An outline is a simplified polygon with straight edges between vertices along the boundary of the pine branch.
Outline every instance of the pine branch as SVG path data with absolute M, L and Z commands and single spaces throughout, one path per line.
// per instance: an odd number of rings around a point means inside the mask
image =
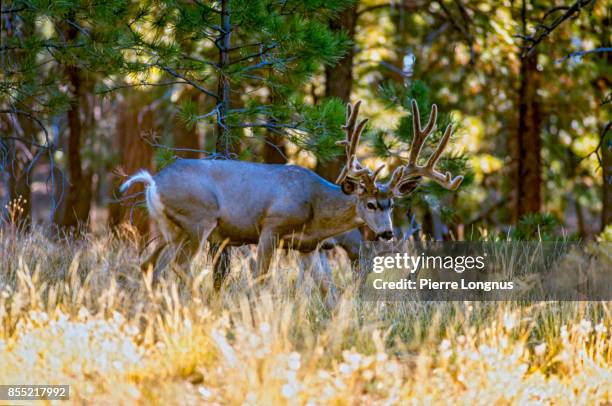
M 368 6 L 361 9 L 356 12 L 357 18 L 363 15 L 380 9 L 387 8 L 400 8 L 406 10 L 413 10 L 421 7 L 426 3 L 420 2 L 402 1 L 398 3 L 391 1 L 392 2 L 387 2 L 379 4 Z
M 158 67 L 172 76 L 176 78 L 184 80 L 187 83 L 203 93 L 211 97 L 218 98 L 217 94 L 205 88 L 196 82 L 177 72 L 173 69 L 165 66 L 158 62 L 153 65 Z
M 264 128 L 270 130 L 291 130 L 306 131 L 299 126 L 295 124 L 287 124 L 268 122 L 263 123 L 249 123 L 237 124 L 229 125 L 230 128 Z
M 455 19 L 452 12 L 446 6 L 443 1 L 437 1 L 441 8 L 447 19 L 451 24 L 465 39 L 469 48 L 470 52 L 470 62 L 472 65 L 475 59 L 475 54 L 473 45 L 474 41 L 473 37 L 469 30 L 470 23 L 469 18 L 461 2 L 457 0 L 455 2 L 459 8 L 464 25 L 460 24 Z
M 189 55 L 183 54 L 182 53 L 182 57 L 188 60 L 211 66 L 218 69 L 219 68 L 219 64 L 209 61 L 194 57 Z
M 18 13 L 18 12 L 26 10 L 27 8 L 26 6 L 23 6 L 19 7 L 15 7 L 2 9 L 0 10 L 0 14 Z
M 173 81 L 158 83 L 153 83 L 142 81 L 138 83 L 130 84 L 125 84 L 119 85 L 112 87 L 96 92 L 96 94 L 102 95 L 114 92 L 115 91 L 128 88 L 145 87 L 161 87 L 168 86 L 176 84 L 190 84 L 187 82 L 182 80 L 180 81 Z
M 74 44 L 65 44 L 67 43 L 58 44 L 51 42 L 46 41 L 41 43 L 40 42 L 40 46 L 44 48 L 62 49 L 71 48 L 82 48 L 86 45 L 82 43 Z M 32 45 L 27 46 L 21 45 L 6 45 L 1 47 L 0 46 L 0 51 L 20 50 L 25 49 L 32 51 Z
M 0 139 L 11 140 L 17 141 L 25 145 L 36 146 L 34 147 L 41 148 L 48 148 L 47 146 L 37 143 L 34 141 L 28 140 L 20 137 L 0 135 Z M 3 112 L 1 111 L 0 111 L 1 114 Z
M 241 69 L 240 73 L 247 72 L 254 70 L 261 69 L 267 67 L 273 66 L 279 64 L 284 64 L 292 61 L 296 58 L 294 57 L 289 57 L 285 59 L 280 59 L 264 60 L 254 65 L 246 67 L 242 70 Z
M 263 42 L 258 42 L 256 43 L 251 43 L 238 46 L 234 46 L 229 48 L 230 49 L 226 49 L 226 51 L 231 52 L 246 48 L 265 45 L 264 44 Z
M 66 23 L 70 25 L 78 31 L 84 35 L 90 38 L 91 38 L 91 35 L 88 30 L 83 27 L 74 21 L 70 19 L 65 19 Z
M 530 43 L 523 52 L 521 56 L 525 57 L 531 55 L 534 51 L 537 45 L 547 37 L 560 25 L 565 21 L 577 14 L 586 6 L 594 0 L 578 0 L 570 6 L 562 6 L 554 7 L 547 11 L 537 25 L 535 33 L 532 35 L 525 35 L 517 34 L 513 36 Z M 549 24 L 546 24 L 545 21 L 548 17 L 559 11 L 563 11 L 565 12 Z
M 6 114 L 21 115 L 28 117 L 28 118 L 36 123 L 41 129 L 44 133 L 46 137 L 47 143 L 49 143 L 49 136 L 48 131 L 42 121 L 29 112 L 23 110 L 15 109 L 8 110 L 4 109 L 6 110 L 0 110 L 0 113 Z M 46 147 L 49 148 L 51 147 Z
M 252 58 L 261 57 L 267 53 L 269 51 L 276 48 L 278 45 L 278 43 L 274 43 L 274 44 L 264 47 L 264 49 L 256 53 L 251 54 L 238 59 L 230 62 L 228 65 L 231 65 L 239 63 Z
M 220 15 L 221 13 L 221 11 L 213 7 L 207 5 L 198 0 L 194 0 L 195 3 L 199 6 L 209 11 Z
M 590 50 L 576 51 L 572 52 L 561 58 L 554 62 L 558 63 L 562 63 L 568 59 L 576 57 L 581 57 L 585 55 L 595 53 L 612 52 L 612 47 L 603 47 L 599 48 L 595 48 Z
M 599 150 L 603 147 L 604 141 L 606 135 L 612 128 L 612 121 L 608 121 L 602 128 L 600 135 L 600 138 L 598 144 L 594 150 L 579 159 L 581 161 L 588 158 L 592 155 L 595 154 L 598 161 L 600 168 L 603 165 L 602 158 L 599 153 Z
M 182 148 L 172 147 L 156 142 L 156 140 L 149 137 L 141 136 L 141 139 L 152 147 L 157 148 L 179 152 L 193 152 L 202 153 L 208 156 L 214 155 L 213 152 L 201 149 L 186 148 Z

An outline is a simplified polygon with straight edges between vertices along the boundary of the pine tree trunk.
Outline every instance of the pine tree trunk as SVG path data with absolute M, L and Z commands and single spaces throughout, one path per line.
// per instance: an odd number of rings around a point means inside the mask
M 352 46 L 340 61 L 334 66 L 326 67 L 325 74 L 326 79 L 325 96 L 338 98 L 345 102 L 349 102 L 352 90 L 353 80 L 352 76 L 354 52 Z M 343 31 L 348 35 L 350 40 L 354 39 L 357 17 L 357 12 L 358 2 L 357 2 L 341 12 L 338 18 L 330 21 L 330 27 L 334 32 Z M 316 169 L 317 173 L 329 181 L 334 182 L 339 174 L 344 163 L 341 159 L 337 159 L 323 163 L 318 163 Z
M 153 147 L 140 136 L 154 130 L 154 122 L 155 112 L 150 106 L 150 96 L 141 92 L 129 92 L 125 94 L 125 99 L 118 103 L 118 116 L 115 143 L 115 150 L 119 152 L 119 165 L 124 172 L 130 175 L 142 169 L 153 171 Z M 109 223 L 113 228 L 124 222 L 131 222 L 143 236 L 149 232 L 149 219 L 146 211 L 141 207 L 135 207 L 136 202 L 141 201 L 145 198 L 141 195 L 126 203 L 113 203 L 109 205 Z M 142 184 L 135 184 L 123 196 L 127 196 L 144 191 Z M 117 191 L 120 185 L 125 179 L 117 178 L 113 185 L 113 191 Z
M 81 147 L 83 132 L 83 125 L 81 119 L 81 110 L 86 102 L 85 98 L 88 90 L 79 67 L 72 65 L 67 65 L 64 70 L 72 95 L 72 102 L 67 114 L 69 132 L 66 147 L 67 167 L 65 173 L 66 179 L 63 197 L 55 214 L 54 222 L 62 228 L 67 229 L 79 230 L 79 226 L 86 224 L 91 206 L 92 189 L 91 184 L 92 172 L 84 173 L 82 166 Z M 65 37 L 68 43 L 73 43 L 77 38 L 79 33 L 76 27 L 66 24 Z
M 219 115 L 216 128 L 217 132 L 216 148 L 216 152 L 227 154 L 233 152 L 230 130 L 227 126 L 227 121 L 226 117 L 230 107 L 230 82 L 224 71 L 228 66 L 230 62 L 231 34 L 231 25 L 229 4 L 230 0 L 221 0 L 221 26 L 222 32 L 216 43 L 219 50 L 219 57 L 220 75 L 218 80 L 217 99 L 217 103 L 219 111 Z
M 516 193 L 515 200 L 514 218 L 515 222 L 522 216 L 529 213 L 537 213 L 541 207 L 541 189 L 542 185 L 541 170 L 540 107 L 537 94 L 539 83 L 539 73 L 537 69 L 537 56 L 536 53 L 521 59 L 519 98 L 519 117 L 515 155 L 516 170 L 515 177 L 515 189 Z
M 67 178 L 65 183 L 64 198 L 55 214 L 55 223 L 64 228 L 70 228 L 77 229 L 79 225 L 85 224 L 88 218 L 91 204 L 91 174 L 84 174 L 82 166 L 81 145 L 83 131 L 80 114 L 83 90 L 80 70 L 75 67 L 67 67 L 65 71 L 72 90 L 74 99 L 71 107 L 67 113 L 69 131 L 66 149 L 67 165 L 65 174 Z
M 607 225 L 612 224 L 612 122 L 608 122 L 602 133 L 602 173 L 603 177 L 602 190 L 602 208 L 601 229 L 604 230 Z
M 514 213 L 513 219 L 516 223 L 519 218 L 526 214 L 539 212 L 542 201 L 541 190 L 542 186 L 541 167 L 541 139 L 540 130 L 541 126 L 540 105 L 537 92 L 540 84 L 540 74 L 537 69 L 537 53 L 533 52 L 529 55 L 521 55 L 520 78 L 518 100 L 518 126 L 514 148 L 514 155 L 515 171 L 514 176 L 515 190 Z M 526 5 L 524 0 L 522 14 L 523 28 L 526 33 Z

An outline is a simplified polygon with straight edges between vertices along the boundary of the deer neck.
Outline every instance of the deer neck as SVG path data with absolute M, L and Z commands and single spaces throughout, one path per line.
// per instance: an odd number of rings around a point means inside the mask
M 334 185 L 330 187 L 326 187 L 322 192 L 315 206 L 314 230 L 319 237 L 326 238 L 339 234 L 364 224 L 364 223 L 357 213 L 357 206 L 358 200 L 357 196 L 344 194 L 338 186 Z

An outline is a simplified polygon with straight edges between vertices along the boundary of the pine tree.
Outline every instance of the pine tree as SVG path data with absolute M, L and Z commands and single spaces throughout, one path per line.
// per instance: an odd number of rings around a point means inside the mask
M 51 166 L 49 183 L 52 189 L 59 189 L 60 200 L 53 199 L 51 214 L 57 224 L 67 228 L 73 228 L 86 221 L 89 214 L 91 195 L 91 171 L 84 167 L 82 148 L 89 124 L 86 98 L 91 92 L 98 79 L 117 72 L 124 63 L 123 51 L 131 46 L 131 37 L 127 25 L 133 18 L 133 4 L 122 1 L 93 2 L 72 0 L 60 1 L 36 0 L 17 0 L 3 3 L 2 14 L 2 75 L 0 79 L 0 109 L 4 121 L 16 117 L 25 118 L 35 124 L 35 130 L 23 136 L 20 141 L 36 146 L 34 158 L 29 166 L 28 171 L 45 155 Z M 56 179 L 54 151 L 60 148 L 64 150 L 65 179 Z M 57 122 L 61 134 L 67 134 L 65 139 L 53 140 L 48 128 L 51 121 Z
M 329 17 L 349 4 L 348 0 L 323 1 L 221 0 L 213 2 L 194 2 L 168 1 L 143 3 L 141 9 L 148 23 L 131 25 L 137 57 L 127 67 L 126 73 L 148 75 L 157 70 L 165 74 L 168 79 L 196 89 L 212 101 L 212 108 L 207 110 L 188 101 L 180 106 L 182 119 L 191 126 L 204 121 L 214 126 L 215 140 L 207 146 L 225 156 L 242 152 L 240 146 L 246 135 L 263 138 L 267 130 L 282 136 L 326 158 L 335 153 L 334 141 L 341 136 L 342 105 L 338 100 L 330 100 L 319 107 L 308 106 L 304 101 L 303 85 L 310 77 L 321 70 L 323 65 L 334 64 L 346 50 L 347 42 L 343 34 L 331 32 L 327 24 Z M 332 117 L 323 116 L 331 112 Z
M 355 51 L 351 46 L 342 58 L 337 64 L 327 66 L 325 70 L 325 97 L 330 98 L 337 98 L 346 103 L 350 101 L 350 97 L 353 89 L 353 70 Z M 359 1 L 355 1 L 355 3 L 345 9 L 340 13 L 332 18 L 329 23 L 330 29 L 334 32 L 345 33 L 348 37 L 350 41 L 354 41 L 358 16 L 358 11 Z M 338 176 L 344 164 L 343 160 L 337 160 L 325 161 L 319 160 L 317 163 L 316 172 L 324 178 L 333 182 Z

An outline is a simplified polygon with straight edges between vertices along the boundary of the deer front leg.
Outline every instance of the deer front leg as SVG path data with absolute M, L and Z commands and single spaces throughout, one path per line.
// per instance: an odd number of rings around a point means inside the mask
M 219 291 L 228 275 L 230 270 L 230 257 L 228 248 L 222 244 L 215 244 L 211 250 L 213 257 L 218 256 L 214 265 L 213 274 L 214 287 L 215 291 Z
M 185 237 L 178 246 L 174 256 L 175 263 L 172 269 L 182 282 L 189 283 L 194 279 L 191 273 L 191 262 L 197 251 L 199 246 L 199 242 L 186 235 Z
M 265 275 L 268 271 L 271 261 L 272 256 L 275 246 L 275 240 L 276 234 L 270 229 L 264 229 L 260 235 L 259 242 L 257 248 L 257 252 L 256 265 L 254 277 L 257 281 L 261 277 Z
M 140 267 L 141 271 L 144 272 L 148 272 L 149 268 L 156 269 L 156 264 L 157 266 L 158 259 L 162 251 L 166 248 L 168 244 L 165 242 L 161 242 L 158 246 L 148 258 L 144 261 Z
M 325 300 L 325 305 L 328 310 L 332 310 L 337 300 L 337 293 L 331 269 L 327 256 L 324 252 L 317 250 L 306 253 L 301 253 L 300 256 L 301 268 L 311 272 L 313 279 L 318 286 Z

